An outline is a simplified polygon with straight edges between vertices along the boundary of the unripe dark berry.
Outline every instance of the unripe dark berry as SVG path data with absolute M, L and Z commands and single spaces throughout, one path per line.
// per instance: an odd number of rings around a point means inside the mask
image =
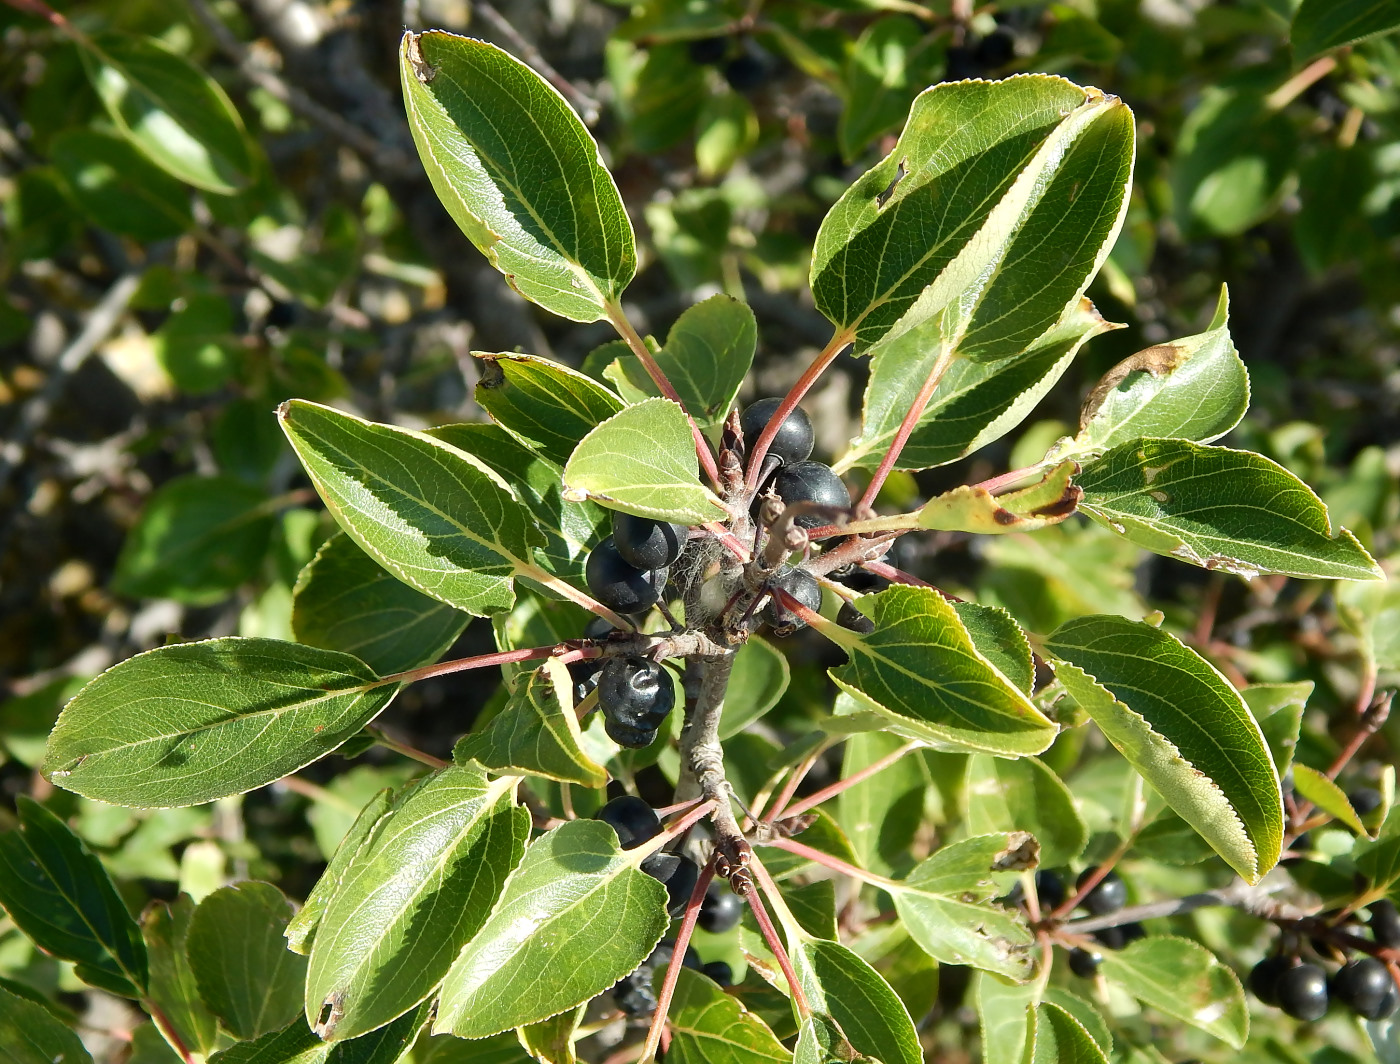
M 685 909 L 699 877 L 699 867 L 689 857 L 664 851 L 660 851 L 647 857 L 640 865 L 640 870 L 661 882 L 666 888 L 668 897 L 667 912 L 672 917 L 679 916 Z
M 1122 879 L 1114 872 L 1110 870 L 1085 897 L 1080 904 L 1093 915 L 1108 915 L 1122 909 L 1127 900 L 1127 888 Z M 1080 889 L 1097 869 L 1091 867 L 1083 872 L 1078 878 L 1076 884 Z
M 665 587 L 667 573 L 665 569 L 641 570 L 625 561 L 618 552 L 612 536 L 604 538 L 590 553 L 586 563 L 585 575 L 588 588 L 593 597 L 605 606 L 619 613 L 634 614 L 648 610 L 658 601 Z
M 731 966 L 723 961 L 713 961 L 703 965 L 701 972 L 721 987 L 728 987 L 733 985 L 733 972 Z
M 745 906 L 742 898 L 718 882 L 713 882 L 707 890 L 698 915 L 698 925 L 704 930 L 711 933 L 723 933 L 731 930 L 740 923 Z
M 1256 964 L 1247 977 L 1247 984 L 1250 991 L 1264 1004 L 1274 1006 L 1278 1005 L 1277 986 L 1279 978 L 1294 965 L 1290 957 L 1274 956 L 1267 957 Z
M 773 479 L 772 489 L 788 506 L 808 502 L 835 509 L 848 509 L 850 505 L 849 492 L 839 477 L 827 466 L 819 462 L 803 461 L 782 468 Z M 799 527 L 810 529 L 831 524 L 833 519 L 830 514 L 806 513 L 795 518 L 794 523 Z
M 593 815 L 593 819 L 600 820 L 613 828 L 618 837 L 620 847 L 625 850 L 635 848 L 656 836 L 661 830 L 660 820 L 650 805 L 640 798 L 632 795 L 623 795 L 609 801 Z
M 1275 985 L 1278 1006 L 1288 1015 L 1300 1020 L 1311 1021 L 1321 1018 L 1327 1011 L 1329 1002 L 1326 973 L 1317 964 L 1305 963 L 1288 969 L 1280 975 Z
M 685 525 L 658 521 L 614 511 L 612 517 L 613 543 L 620 557 L 629 564 L 640 570 L 654 570 L 666 568 L 679 558 L 687 543 L 689 529 Z
M 810 456 L 814 445 L 814 431 L 809 418 L 800 407 L 795 407 L 786 418 L 770 443 L 767 452 L 787 464 L 802 462 Z M 741 415 L 740 425 L 746 447 L 751 450 L 783 402 L 782 398 L 767 398 L 756 401 L 745 408 Z
M 1348 793 L 1347 798 L 1357 814 L 1363 817 L 1379 808 L 1383 802 L 1383 798 L 1379 790 L 1369 787 L 1359 787 Z
M 722 61 L 728 52 L 729 38 L 724 36 L 717 36 L 697 39 L 690 42 L 688 48 L 688 52 L 690 60 L 699 65 L 713 65 Z
M 819 611 L 822 600 L 821 588 L 816 578 L 803 569 L 794 568 L 778 574 L 772 581 L 773 586 L 783 591 L 813 612 Z M 774 635 L 786 635 L 805 626 L 806 622 L 780 602 L 777 595 L 773 595 L 764 609 L 763 617 L 774 629 Z
M 1388 899 L 1382 899 L 1369 906 L 1370 918 L 1369 922 L 1373 938 L 1377 945 L 1390 949 L 1400 948 L 1400 914 L 1393 903 Z
M 1035 881 L 1038 901 L 1042 913 L 1055 909 L 1065 901 L 1067 895 L 1063 878 L 1056 872 L 1052 870 L 1041 870 L 1036 872 Z
M 1362 957 L 1344 964 L 1332 977 L 1329 991 L 1337 1000 L 1357 1014 L 1368 1019 L 1379 1019 L 1381 1007 L 1388 1003 L 1387 999 L 1395 993 L 1395 985 L 1385 964 L 1373 957 Z
M 874 631 L 875 626 L 873 620 L 860 611 L 852 602 L 843 602 L 836 617 L 837 623 L 846 628 L 861 634 L 868 634 Z
M 1074 974 L 1083 978 L 1093 978 L 1102 962 L 1102 955 L 1098 952 L 1076 947 L 1070 950 L 1068 958 L 1069 967 Z

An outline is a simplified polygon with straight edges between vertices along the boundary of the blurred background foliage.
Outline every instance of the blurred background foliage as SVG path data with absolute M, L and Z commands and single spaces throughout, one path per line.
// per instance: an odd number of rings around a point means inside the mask
M 447 218 L 419 166 L 401 110 L 394 52 L 403 26 L 438 27 L 492 39 L 547 74 L 592 126 L 631 210 L 644 259 L 627 301 L 635 321 L 661 336 L 685 306 L 720 290 L 749 300 L 761 327 L 756 372 L 743 397 L 784 391 L 830 334 L 806 290 L 807 260 L 821 216 L 848 184 L 889 149 L 916 92 L 939 80 L 1050 71 L 1122 96 L 1138 116 L 1136 184 L 1123 234 L 1090 294 L 1106 318 L 1129 326 L 1094 340 L 1019 432 L 963 462 L 888 483 L 884 501 L 899 505 L 1033 461 L 1076 421 L 1080 400 L 1100 374 L 1136 349 L 1200 331 L 1228 283 L 1233 337 L 1253 377 L 1252 411 L 1225 443 L 1266 452 L 1318 488 L 1331 512 L 1395 571 L 1400 447 L 1400 35 L 1338 39 L 1324 26 L 1290 30 L 1297 0 L 1078 0 L 974 4 L 968 0 L 512 0 L 494 7 L 465 0 L 95 0 L 66 7 L 67 30 L 31 11 L 0 6 L 0 723 L 0 828 L 19 793 L 36 793 L 68 816 L 140 902 L 184 889 L 200 897 L 232 875 L 266 877 L 301 898 L 363 801 L 408 772 L 381 750 L 321 762 L 296 781 L 212 806 L 148 815 L 52 792 L 36 771 L 44 738 L 65 698 L 105 666 L 170 639 L 235 634 L 288 637 L 295 577 L 330 531 L 271 414 L 289 396 L 346 404 L 366 416 L 416 427 L 485 417 L 473 399 L 477 351 L 523 350 L 593 369 L 608 326 L 571 324 L 538 311 L 508 290 Z M 1358 696 L 1400 669 L 1400 593 L 1386 587 L 1237 578 L 1148 557 L 1086 522 L 981 543 L 953 534 L 900 548 L 899 564 L 961 595 L 1004 605 L 1036 633 L 1080 612 L 1166 613 L 1167 623 L 1239 682 L 1315 681 L 1299 756 L 1325 766 L 1348 735 Z M 801 635 L 787 642 L 793 682 L 759 733 L 734 740 L 735 777 L 762 777 L 762 763 L 831 697 L 821 670 L 834 651 Z M 383 726 L 441 755 L 492 693 L 477 677 L 418 683 L 397 700 Z M 845 357 L 807 401 L 828 458 L 858 430 L 866 364 Z M 0 923 L 0 977 L 66 993 L 82 984 Z M 1062 742 L 1051 757 L 1090 808 L 1107 785 Z M 1352 771 L 1361 784 L 1392 760 L 1394 722 Z M 490 650 L 490 624 L 470 624 L 452 654 Z M 842 771 L 836 755 L 810 775 L 813 788 Z M 74 43 L 74 33 L 99 41 L 104 60 Z M 954 989 L 943 989 L 948 1022 L 959 1022 Z

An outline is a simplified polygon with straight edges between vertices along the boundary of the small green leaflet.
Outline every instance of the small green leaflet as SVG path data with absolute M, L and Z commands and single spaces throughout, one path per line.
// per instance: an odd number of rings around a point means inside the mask
M 1006 757 L 1044 751 L 1054 739 L 1056 726 L 1031 703 L 1027 695 L 978 652 L 952 605 L 931 588 L 897 586 L 856 600 L 856 607 L 875 622 L 875 632 L 861 637 L 829 621 L 818 625 L 821 633 L 841 645 L 850 659 L 847 664 L 829 671 L 834 681 L 866 707 L 886 716 L 897 731 L 942 749 L 982 751 Z
M 1024 830 L 1032 833 L 1040 844 L 1040 864 L 1045 867 L 1063 867 L 1079 856 L 1089 837 L 1070 791 L 1054 772 L 1037 758 L 1002 759 L 980 754 L 969 757 L 966 777 L 967 809 L 967 831 L 977 835 L 997 830 Z
M 1283 808 L 1278 775 L 1261 731 L 1238 692 L 1209 662 L 1168 633 L 1147 624 L 1099 614 L 1067 621 L 1047 637 L 1044 651 L 1056 659 L 1055 673 L 1075 700 L 1094 719 L 1106 736 L 1183 819 L 1190 823 L 1241 876 L 1252 883 L 1273 867 L 1279 856 L 1283 831 Z
M 496 423 L 558 467 L 566 463 L 578 442 L 602 421 L 623 408 L 623 403 L 613 393 L 587 376 L 551 360 L 524 354 L 492 354 L 474 353 L 482 362 L 482 374 L 474 393 L 477 401 Z
M 542 1020 L 587 1001 L 633 971 L 659 942 L 668 924 L 665 887 L 637 869 L 639 851 L 623 854 L 612 829 L 598 820 L 573 820 L 545 834 L 527 849 L 524 859 L 511 876 L 490 919 L 460 954 L 443 983 L 434 1032 L 479 1038 Z
M 1329 49 L 1394 31 L 1400 27 L 1400 14 L 1392 0 L 1304 0 L 1294 13 L 1290 36 L 1296 61 L 1303 61 Z
M 1258 454 L 1173 439 L 1138 439 L 1116 446 L 1074 479 L 1084 493 L 1079 509 L 1145 549 L 1210 569 L 1219 569 L 1249 578 L 1264 572 L 1302 577 L 1361 580 L 1384 579 L 1381 570 L 1348 529 L 1333 529 L 1325 505 L 1308 486 L 1283 467 Z
M 376 821 L 370 838 L 355 849 L 316 928 L 305 985 L 306 1020 L 326 1040 L 352 1039 L 402 1015 L 432 993 L 462 948 L 484 924 L 505 881 L 522 856 L 529 823 L 528 812 L 514 805 L 515 776 L 489 782 L 481 768 L 450 766 L 412 783 L 387 814 Z
M 334 750 L 373 719 L 392 700 L 398 685 L 382 683 L 361 661 L 349 655 L 272 639 L 226 638 L 157 648 L 121 662 L 86 685 L 65 708 L 48 739 L 44 770 L 57 785 L 103 802 L 143 808 L 200 804 L 271 783 Z
M 163 1027 L 170 1029 L 182 1045 L 194 1052 L 207 1056 L 217 1045 L 217 1020 L 200 995 L 195 975 L 187 956 L 187 936 L 195 906 L 188 894 L 182 894 L 172 903 L 152 901 L 142 916 L 142 928 L 149 961 L 148 999 L 160 1011 Z
M 506 706 L 487 723 L 483 731 L 468 734 L 454 747 L 453 759 L 462 765 L 474 760 L 492 772 L 516 772 L 594 788 L 604 787 L 609 774 L 581 749 L 581 736 L 573 702 L 573 682 L 566 666 L 555 659 L 547 659 L 531 674 L 527 683 L 517 685 Z
M 1292 768 L 1295 789 L 1300 796 L 1341 822 L 1361 836 L 1370 836 L 1346 794 L 1335 782 L 1316 770 L 1295 761 Z
M 788 1064 L 792 1056 L 776 1038 L 762 1019 L 746 1010 L 741 1003 L 699 973 L 682 968 L 668 1016 L 671 1040 L 666 1059 L 679 1064 L 757 1064 L 767 1061 Z
M 1155 936 L 1136 941 L 1122 951 L 1104 951 L 1102 974 L 1147 1005 L 1200 1029 L 1238 1050 L 1243 1046 L 1248 1033 L 1249 1019 L 1243 990 L 1237 977 L 1208 950 L 1194 941 L 1178 937 Z
M 1032 1021 L 1029 1026 L 1028 1041 L 1024 1058 L 1025 1064 L 1108 1064 L 1108 1057 L 1082 1024 L 1065 1009 L 1053 1003 L 1039 1003 L 1030 1014 Z
M 58 1020 L 48 1008 L 37 1002 L 10 992 L 0 985 L 0 1055 L 10 1064 L 92 1064 L 92 1058 L 75 1032 Z
M 544 541 L 506 483 L 480 461 L 427 434 L 374 423 L 316 404 L 292 399 L 278 409 L 283 428 L 331 514 L 352 539 L 384 568 L 420 591 L 470 614 L 485 615 L 510 608 L 514 600 L 512 578 L 517 572 L 533 570 L 532 549 Z
M 694 438 L 681 408 L 669 399 L 649 398 L 626 408 L 598 426 L 579 443 L 564 469 L 564 498 L 576 501 L 591 499 L 607 507 L 639 516 L 691 525 L 717 520 L 724 516 L 723 503 L 699 481 Z
M 1125 211 L 1134 149 L 1132 114 L 1118 99 L 1047 75 L 1019 75 L 999 82 L 967 81 L 937 85 L 918 95 L 894 151 L 850 187 L 823 220 L 812 259 L 811 286 L 817 306 L 861 352 L 937 318 L 939 344 L 978 362 L 1019 356 L 1075 305 L 1110 249 Z
M 434 190 L 470 240 L 524 297 L 563 317 L 585 322 L 605 317 L 637 270 L 633 230 L 615 183 L 599 157 L 597 144 L 560 94 L 529 67 L 489 43 L 436 30 L 420 34 L 405 33 L 400 50 L 401 79 L 409 125 Z

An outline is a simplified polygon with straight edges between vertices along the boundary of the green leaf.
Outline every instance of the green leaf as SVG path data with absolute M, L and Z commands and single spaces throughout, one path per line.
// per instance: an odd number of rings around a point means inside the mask
M 325 1040 L 352 1039 L 391 1021 L 423 1001 L 442 979 L 461 949 L 485 923 L 507 877 L 521 859 L 529 829 L 528 812 L 514 805 L 515 777 L 489 782 L 480 768 L 449 766 L 412 784 L 384 817 L 377 818 L 367 842 L 356 847 L 316 928 L 305 986 L 306 1019 Z
M 105 34 L 80 51 L 86 72 L 118 130 L 148 158 L 172 176 L 198 188 L 220 194 L 231 194 L 250 185 L 258 165 L 236 109 L 218 83 L 164 44 L 152 38 Z
M 184 305 L 167 319 L 151 338 L 157 359 L 178 388 L 183 392 L 193 395 L 208 394 L 223 385 L 238 369 L 240 351 L 239 342 L 233 334 L 233 314 L 227 299 L 215 294 L 197 294 L 185 300 Z
M 897 731 L 942 749 L 984 751 L 1004 756 L 1041 752 L 1052 742 L 1057 729 L 1018 688 L 978 652 L 952 605 L 931 588 L 900 586 L 855 600 L 857 608 L 875 622 L 875 631 L 860 637 L 828 621 L 818 628 L 847 652 L 849 663 L 829 672 L 834 681 L 866 707 L 887 717 Z
M 92 1064 L 92 1058 L 76 1033 L 58 1020 L 45 1006 L 13 993 L 0 985 L 0 1055 L 10 1064 Z
M 127 141 L 118 135 L 94 129 L 71 128 L 54 137 L 50 151 L 51 159 L 67 184 L 70 195 L 94 223 L 113 232 L 144 242 L 177 237 L 193 225 L 188 206 L 188 191 L 147 159 Z
M 486 925 L 464 949 L 444 981 L 434 1031 L 475 1039 L 538 1021 L 585 1002 L 633 971 L 658 943 L 667 926 L 664 886 L 637 869 L 638 856 L 620 852 L 613 829 L 599 821 L 574 819 L 545 834 L 528 848 Z
M 671 1040 L 666 1059 L 681 1064 L 757 1064 L 764 1061 L 789 1062 L 792 1054 L 785 1049 L 762 1019 L 746 1010 L 737 999 L 725 993 L 709 979 L 688 969 L 682 969 L 668 1016 Z
M 545 1020 L 520 1028 L 517 1033 L 520 1042 L 540 1064 L 578 1064 L 574 1051 L 574 1042 L 581 1019 L 586 1008 L 586 1003 L 571 1011 L 567 1011 Z
M 145 991 L 148 977 L 148 956 L 139 928 L 128 912 L 101 862 L 55 814 L 23 794 L 16 799 L 18 827 L 0 836 L 0 902 L 15 925 L 48 954 L 75 963 L 75 973 L 86 982 L 117 995 L 139 999 Z
M 482 362 L 482 372 L 474 397 L 498 424 L 557 466 L 563 467 L 579 442 L 600 423 L 622 409 L 623 403 L 609 390 L 583 374 L 547 359 L 523 354 L 475 354 Z
M 1320 772 L 1305 765 L 1295 762 L 1292 766 L 1294 786 L 1300 796 L 1331 816 L 1345 824 L 1359 835 L 1364 836 L 1370 835 L 1353 807 L 1345 792 L 1332 780 Z
M 1189 822 L 1240 875 L 1252 883 L 1273 867 L 1279 856 L 1283 830 L 1283 813 L 1279 779 L 1261 731 L 1238 692 L 1210 663 L 1170 634 L 1145 623 L 1100 614 L 1068 621 L 1049 635 L 1044 650 L 1056 659 L 1056 676 L 1116 747 L 1182 818 Z
M 1080 1022 L 1062 1007 L 1051 1003 L 1042 1003 L 1037 1005 L 1032 1013 L 1027 1049 L 1024 1060 L 1027 1064 L 1108 1064 L 1108 1057 Z
M 1100 452 L 1141 437 L 1172 437 L 1208 444 L 1235 428 L 1249 404 L 1249 378 L 1228 330 L 1228 291 L 1222 287 L 1215 315 L 1206 332 L 1143 349 L 1114 366 L 1099 382 L 1086 399 L 1081 411 L 1079 431 L 1069 449 L 1053 451 L 1056 458 Z
M 55 784 L 90 798 L 132 807 L 162 807 L 198 804 L 266 785 L 331 752 L 371 721 L 396 694 L 397 684 L 377 685 L 377 678 L 363 663 L 349 655 L 264 638 L 226 638 L 157 648 L 121 662 L 86 685 L 64 709 L 49 738 L 44 768 Z
M 749 724 L 765 715 L 781 698 L 789 683 L 790 669 L 786 657 L 768 642 L 757 636 L 751 636 L 736 652 L 728 686 L 725 691 L 719 738 L 724 741 L 742 732 Z
M 891 16 L 872 22 L 855 42 L 847 61 L 843 79 L 845 102 L 838 119 L 837 142 L 844 160 L 851 163 L 876 138 L 897 126 L 908 110 L 913 94 L 911 63 L 923 37 L 922 29 L 913 19 L 903 16 Z
M 453 757 L 460 765 L 475 760 L 492 772 L 515 772 L 593 788 L 604 787 L 609 773 L 584 752 L 572 694 L 574 682 L 564 664 L 549 658 L 532 673 L 527 683 L 518 685 L 504 708 L 479 732 L 468 733 L 454 748 Z
M 437 661 L 464 631 L 470 616 L 419 592 L 385 570 L 346 535 L 338 533 L 323 544 L 312 561 L 300 572 L 293 590 L 292 629 L 299 643 L 354 655 L 380 675 L 398 673 Z
M 958 359 L 949 366 L 895 463 L 897 469 L 917 470 L 946 465 L 998 439 L 1021 422 L 1058 381 L 1086 340 L 1120 327 L 1104 320 L 1089 301 L 1083 298 L 1066 311 L 1061 321 L 1020 356 L 989 363 Z M 863 405 L 861 434 L 833 467 L 838 473 L 857 467 L 873 469 L 880 463 L 940 353 L 939 322 L 932 320 L 880 345 L 873 355 Z
M 413 588 L 466 612 L 481 616 L 510 608 L 514 600 L 513 577 L 518 570 L 532 569 L 531 550 L 543 540 L 507 485 L 483 463 L 427 434 L 370 422 L 317 404 L 293 400 L 278 409 L 283 428 L 330 512 L 350 537 L 377 562 Z
M 1036 757 L 1011 760 L 994 758 L 987 755 L 974 755 L 968 759 L 966 823 L 968 831 L 975 835 L 998 831 L 1023 830 L 1033 833 L 1040 845 L 1040 864 L 1045 867 L 1063 867 L 1081 854 L 1089 836 L 1070 791 L 1054 772 Z
M 286 1026 L 298 1013 L 300 991 L 307 971 L 307 959 L 289 950 L 283 934 L 293 914 L 292 906 L 278 888 L 266 882 L 249 881 L 218 889 L 202 900 L 190 920 L 187 936 L 188 961 L 203 1000 L 237 1039 L 253 1039 Z
M 1033 692 L 1035 671 L 1031 648 L 1025 633 L 1007 611 L 999 607 L 987 606 L 969 602 L 954 602 L 953 606 L 979 653 L 989 661 L 1020 690 L 1029 695 Z
M 375 1031 L 352 1040 L 324 1043 L 298 1015 L 288 1026 L 251 1041 L 240 1042 L 210 1058 L 209 1064 L 400 1064 L 430 1016 L 431 1004 L 426 1004 Z M 488 1064 L 497 1058 L 483 1056 L 472 1060 Z
M 922 1064 L 923 1055 L 913 1023 L 902 1002 L 881 976 L 865 961 L 849 949 L 835 942 L 824 940 L 810 940 L 790 944 L 791 960 L 813 1011 L 832 1017 L 855 1050 L 888 1064 Z
M 206 605 L 222 600 L 256 575 L 266 554 L 275 522 L 265 491 L 232 477 L 187 475 L 171 479 L 150 497 L 136 526 L 129 532 L 116 566 L 114 590 L 127 596 L 171 598 L 189 605 Z
M 1295 59 L 1300 61 L 1308 59 L 1326 50 L 1394 31 L 1400 27 L 1400 12 L 1390 0 L 1304 0 L 1294 14 L 1290 33 Z
M 1311 489 L 1287 470 L 1261 455 L 1219 447 L 1206 447 L 1184 440 L 1140 439 L 1116 446 L 1074 479 L 1084 493 L 1079 509 L 1141 547 L 1211 569 L 1220 569 L 1249 578 L 1262 573 L 1333 579 L 1384 579 L 1381 570 L 1348 530 L 1332 528 L 1326 507 Z
M 978 362 L 1019 356 L 1076 304 L 1112 245 L 1126 207 L 1133 155 L 1132 113 L 1118 99 L 1047 75 L 1023 75 L 996 82 L 969 81 L 939 84 L 918 95 L 894 151 L 852 185 L 825 217 L 815 245 L 810 281 L 816 305 L 861 352 L 930 320 L 938 320 L 938 345 Z
M 1114 1046 L 1113 1038 L 1107 1022 L 1097 1008 L 1084 998 L 1060 987 L 1047 987 L 1041 999 L 1064 1010 L 1079 1023 L 1105 1055 L 1112 1054 Z
M 1021 1061 L 1028 1044 L 1029 1022 L 1037 997 L 1037 989 L 1034 984 L 1010 984 L 984 971 L 974 974 L 983 1058 L 988 1061 Z
M 420 34 L 405 33 L 400 51 L 402 86 L 410 128 L 434 190 L 470 240 L 524 297 L 565 318 L 586 322 L 603 318 L 637 270 L 633 230 L 613 179 L 601 161 L 596 143 L 560 94 L 534 71 L 492 44 L 439 31 Z
M 931 783 L 925 765 L 917 751 L 912 751 L 873 776 L 842 791 L 838 798 L 835 813 L 863 867 L 882 873 L 909 867 L 909 851 L 924 820 L 925 795 Z M 885 732 L 867 732 L 851 736 L 845 743 L 841 771 L 843 781 L 907 743 L 901 736 Z
M 1248 1013 L 1243 990 L 1237 977 L 1208 950 L 1196 942 L 1177 937 L 1155 936 L 1136 941 L 1122 951 L 1105 951 L 1101 972 L 1111 982 L 1117 984 L 1144 1003 L 1167 1015 L 1200 1029 L 1238 1050 L 1243 1046 L 1249 1029 Z
M 1314 689 L 1313 681 L 1300 681 L 1295 683 L 1273 684 L 1256 684 L 1245 687 L 1240 692 L 1246 704 L 1258 722 L 1272 755 L 1276 770 L 1282 780 L 1291 765 L 1299 737 L 1304 708 Z
M 697 169 L 702 177 L 709 179 L 724 175 L 757 143 L 760 131 L 758 119 L 753 107 L 743 95 L 730 91 L 707 96 L 697 118 L 696 153 Z
M 143 935 L 149 960 L 148 1000 L 159 1010 L 160 1020 L 158 1025 L 174 1034 L 182 1046 L 207 1057 L 215 1048 L 217 1041 L 217 1019 L 201 998 L 194 972 L 187 956 L 187 937 L 195 906 L 188 894 L 180 894 L 174 903 L 152 902 L 142 917 Z
M 698 464 L 694 439 L 682 408 L 668 399 L 650 398 L 626 408 L 596 427 L 578 444 L 564 469 L 565 498 L 577 501 L 590 498 L 607 507 L 640 516 L 692 525 L 720 519 L 725 514 L 722 502 L 698 480 Z

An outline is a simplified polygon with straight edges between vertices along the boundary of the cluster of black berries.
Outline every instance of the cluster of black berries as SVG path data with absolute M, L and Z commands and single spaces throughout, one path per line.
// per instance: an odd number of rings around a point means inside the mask
M 692 40 L 688 47 L 689 58 L 696 64 L 718 66 L 730 87 L 739 92 L 751 92 L 761 87 L 777 70 L 778 62 L 772 54 L 747 37 L 717 36 Z
M 1387 965 L 1375 958 L 1367 956 L 1348 961 L 1330 976 L 1320 964 L 1302 961 L 1297 955 L 1275 955 L 1260 961 L 1250 972 L 1247 982 L 1249 988 L 1260 1001 L 1279 1008 L 1288 1015 L 1303 1021 L 1319 1020 L 1327 1011 L 1333 998 L 1364 1019 L 1377 1020 L 1392 1016 L 1400 1007 L 1400 993 Z M 1380 900 L 1369 907 L 1372 937 L 1378 946 L 1391 949 L 1400 948 L 1400 915 L 1390 900 Z
M 1127 886 L 1116 872 L 1109 871 L 1081 900 L 1080 907 L 1093 916 L 1106 916 L 1121 911 L 1127 900 Z M 1132 922 L 1103 928 L 1091 934 L 1099 946 L 1112 950 L 1119 950 L 1136 940 L 1147 935 L 1142 923 Z M 1042 911 L 1055 908 L 1064 902 L 1066 894 L 1063 880 L 1053 871 L 1037 872 L 1036 883 Z M 1072 973 L 1085 978 L 1093 978 L 1104 957 L 1099 949 L 1076 947 L 1069 951 L 1068 962 Z M 1076 880 L 1076 890 L 1081 888 L 1097 870 L 1092 867 L 1084 870 Z

